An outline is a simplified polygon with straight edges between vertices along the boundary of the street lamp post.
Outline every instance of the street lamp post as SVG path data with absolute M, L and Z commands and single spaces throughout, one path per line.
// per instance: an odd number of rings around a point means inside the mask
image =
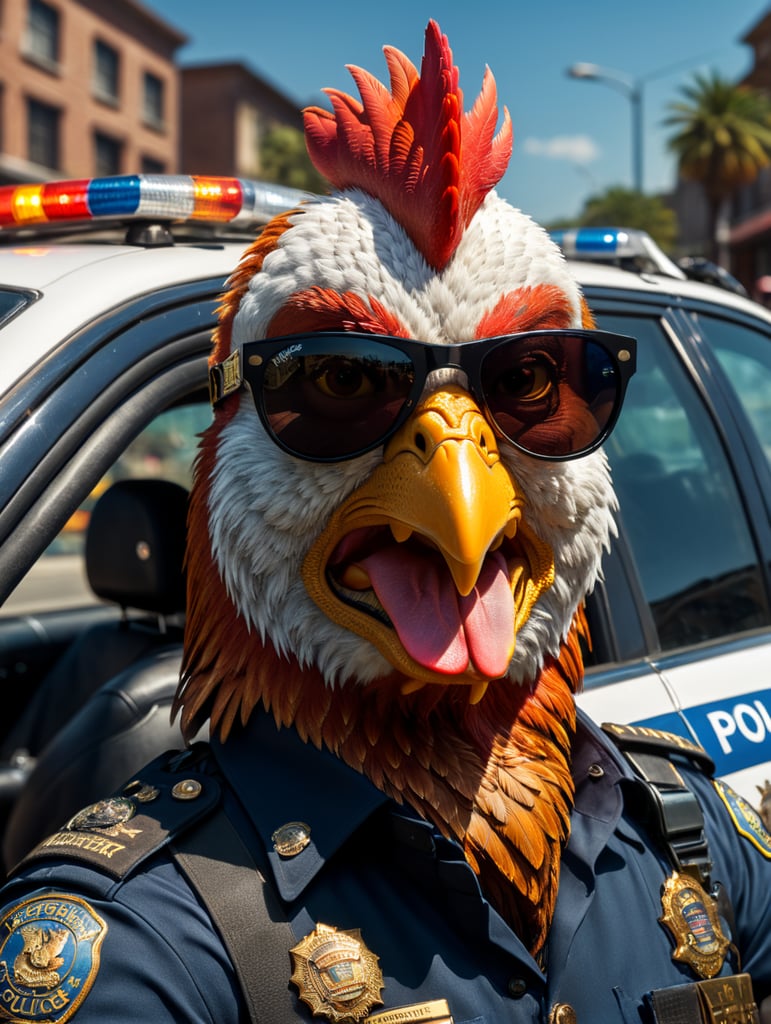
M 632 156 L 633 188 L 639 192 L 643 192 L 643 151 L 642 128 L 642 103 L 643 97 L 641 80 L 634 80 L 619 72 L 591 63 L 581 62 L 571 66 L 566 72 L 570 78 L 601 81 L 625 94 L 630 101 L 632 118 Z

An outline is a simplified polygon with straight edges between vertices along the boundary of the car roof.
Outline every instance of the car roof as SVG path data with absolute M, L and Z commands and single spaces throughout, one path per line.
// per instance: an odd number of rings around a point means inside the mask
M 244 179 L 175 175 L 126 175 L 103 178 L 0 186 L 0 355 L 3 367 L 0 392 L 8 391 L 30 369 L 87 325 L 128 303 L 174 288 L 202 284 L 201 295 L 221 287 L 252 239 L 273 215 L 297 207 L 308 195 L 296 189 Z
M 198 281 L 212 282 L 219 288 L 238 263 L 247 242 L 205 245 L 182 245 L 153 249 L 115 245 L 29 245 L 0 248 L 0 291 L 9 286 L 29 292 L 29 305 L 0 329 L 0 355 L 3 367 L 0 393 L 10 389 L 17 380 L 76 332 L 110 311 L 142 296 L 156 294 L 165 289 Z
M 562 250 L 576 278 L 584 288 L 625 290 L 653 297 L 666 296 L 695 303 L 705 302 L 757 317 L 771 323 L 771 312 L 749 298 L 741 283 L 719 266 L 702 259 L 687 258 L 676 263 L 666 255 L 649 234 L 643 230 L 619 226 L 553 228 L 550 232 L 552 239 Z M 713 272 L 709 275 L 695 273 L 685 268 L 699 263 L 707 264 Z
M 667 297 L 707 303 L 759 318 L 771 325 L 771 312 L 757 302 L 716 286 L 693 280 L 682 280 L 665 275 L 648 272 L 638 273 L 600 262 L 591 262 L 587 260 L 568 260 L 571 271 L 582 288 L 625 290 L 653 297 Z
M 199 266 L 204 274 L 221 272 L 229 259 L 231 270 L 233 252 L 243 251 L 248 242 L 198 245 L 190 244 L 153 248 L 107 243 L 79 244 L 61 243 L 50 239 L 0 247 L 0 288 L 7 286 L 39 292 L 66 279 L 79 281 L 90 275 L 101 284 L 118 273 L 130 274 L 146 272 L 160 275 L 158 281 L 163 285 L 190 279 L 190 270 Z M 134 291 L 133 281 L 124 280 L 122 292 Z

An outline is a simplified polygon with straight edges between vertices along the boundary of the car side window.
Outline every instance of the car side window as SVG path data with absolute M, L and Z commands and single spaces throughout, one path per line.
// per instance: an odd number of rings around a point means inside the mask
M 211 420 L 211 410 L 208 402 L 198 401 L 175 406 L 159 413 L 123 452 L 106 475 L 99 481 L 83 504 L 74 512 L 61 531 L 2 606 L 0 617 L 26 614 L 44 609 L 50 611 L 96 603 L 97 599 L 88 586 L 84 565 L 85 538 L 91 510 L 101 494 L 113 483 L 127 478 L 158 478 L 178 483 L 189 489 L 192 481 L 192 468 L 198 436 Z
M 698 315 L 696 319 L 700 329 L 706 336 L 724 371 L 728 382 L 756 434 L 771 470 L 771 338 L 748 326 L 710 316 Z
M 629 386 L 622 414 L 606 446 L 620 505 L 620 519 L 634 555 L 643 592 L 649 604 L 662 652 L 750 630 L 767 624 L 771 618 L 752 537 L 730 464 L 710 417 L 659 322 L 651 318 L 614 315 L 597 316 L 600 327 L 634 336 L 638 339 L 638 369 Z

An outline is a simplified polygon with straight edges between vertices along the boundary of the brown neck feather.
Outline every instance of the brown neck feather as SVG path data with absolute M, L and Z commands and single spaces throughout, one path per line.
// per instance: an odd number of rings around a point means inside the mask
M 583 618 L 579 614 L 558 658 L 550 660 L 530 687 L 494 682 L 478 705 L 469 704 L 467 687 L 430 685 L 415 693 L 401 694 L 403 679 L 395 675 L 366 686 L 349 683 L 330 689 L 316 669 L 301 669 L 295 661 L 283 659 L 248 632 L 224 594 L 204 610 L 191 594 L 185 666 L 176 705 L 185 735 L 193 735 L 207 718 L 224 739 L 236 721 L 246 722 L 258 703 L 273 714 L 279 725 L 293 725 L 304 741 L 323 745 L 397 801 L 405 801 L 446 835 L 458 839 L 488 898 L 535 954 L 542 949 L 556 900 L 561 852 L 568 838 L 573 786 L 570 770 L 570 750 L 575 727 L 574 694 L 581 684 L 582 668 L 579 640 Z

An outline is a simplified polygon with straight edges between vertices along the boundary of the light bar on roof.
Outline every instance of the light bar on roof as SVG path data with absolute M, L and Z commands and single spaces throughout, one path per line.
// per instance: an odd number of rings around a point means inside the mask
M 229 177 L 153 175 L 126 175 L 121 176 L 5 186 L 0 187 L 0 229 L 55 222 L 75 222 L 95 219 L 184 221 L 193 220 L 242 224 L 266 221 L 276 214 L 297 206 L 307 194 L 288 187 Z
M 563 250 L 567 257 L 617 257 L 641 255 L 641 250 L 628 231 L 619 229 L 587 227 L 583 228 L 551 231 L 552 237 Z
M 685 279 L 686 275 L 659 247 L 647 232 L 638 229 L 607 227 L 583 227 L 574 229 L 557 229 L 550 232 L 552 238 L 568 258 L 598 262 L 629 259 L 640 261 L 654 271 L 680 279 Z

